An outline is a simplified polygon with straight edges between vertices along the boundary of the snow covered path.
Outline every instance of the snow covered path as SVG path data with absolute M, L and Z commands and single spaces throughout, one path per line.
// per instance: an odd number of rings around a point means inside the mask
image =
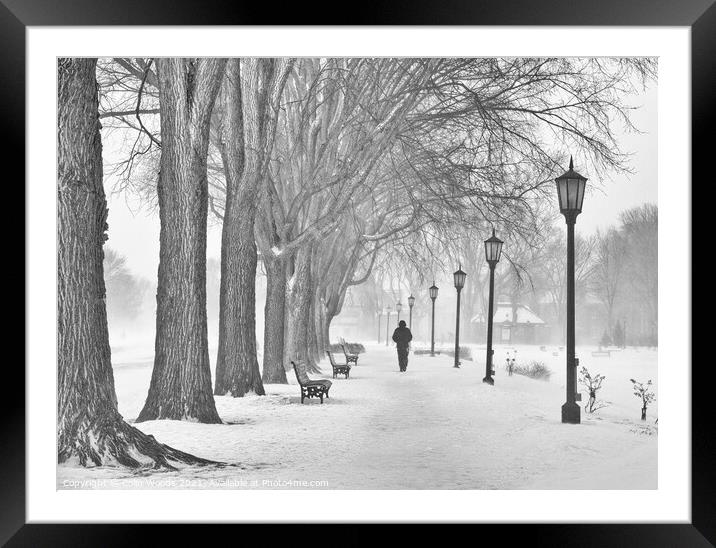
M 556 373 L 548 383 L 519 376 L 507 377 L 501 366 L 500 348 L 496 350 L 497 375 L 494 388 L 483 384 L 485 352 L 473 347 L 477 362 L 465 361 L 460 369 L 452 368 L 452 358 L 411 355 L 407 373 L 399 373 L 394 347 L 369 345 L 348 379 L 335 379 L 326 404 L 312 399 L 301 405 L 294 375 L 290 371 L 289 385 L 266 385 L 267 397 L 217 397 L 217 408 L 226 425 L 206 425 L 176 421 L 153 421 L 136 425 L 160 441 L 203 457 L 239 465 L 218 469 L 197 468 L 138 476 L 120 469 L 85 469 L 68 466 L 58 467 L 58 488 L 87 487 L 244 488 L 402 489 L 652 489 L 657 487 L 657 463 L 656 406 L 645 424 L 638 420 L 638 403 L 622 380 L 614 381 L 612 393 L 620 399 L 594 416 L 583 414 L 582 425 L 565 425 L 560 422 L 560 407 L 564 400 L 562 355 L 549 364 Z M 130 422 L 143 405 L 151 371 L 151 360 L 114 366 L 120 410 Z M 641 354 L 636 370 L 623 364 L 599 362 L 615 370 L 607 378 L 651 371 L 656 378 L 656 352 Z M 104 480 L 98 483 L 74 484 L 83 480 Z M 324 361 L 324 377 L 331 367 Z

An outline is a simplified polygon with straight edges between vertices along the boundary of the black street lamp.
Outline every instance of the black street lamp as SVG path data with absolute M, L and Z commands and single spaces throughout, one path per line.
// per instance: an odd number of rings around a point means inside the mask
M 409 311 L 409 328 L 412 329 L 412 310 L 415 303 L 415 297 L 412 296 L 412 294 L 408 297 Z
M 391 308 L 389 304 L 386 307 L 386 341 L 385 345 L 388 346 L 389 344 L 389 334 L 390 316 L 390 312 Z
M 493 228 L 491 237 L 484 242 L 485 246 L 485 256 L 490 269 L 489 294 L 487 330 L 486 372 L 483 382 L 494 386 L 494 380 L 492 376 L 493 366 L 492 368 L 493 360 L 492 338 L 493 316 L 494 284 L 494 270 L 500 258 L 503 244 L 503 241 L 495 236 L 495 232 Z
M 457 291 L 456 327 L 455 340 L 455 350 L 454 367 L 459 368 L 460 361 L 459 360 L 459 342 L 460 320 L 460 298 L 461 290 L 464 286 L 466 275 L 461 269 L 460 265 L 458 271 L 454 272 L 454 284 Z
M 626 318 L 623 318 L 623 347 L 625 350 L 627 345 L 626 340 L 627 333 L 626 329 L 627 327 Z
M 431 326 L 432 324 L 431 333 L 431 357 L 435 355 L 434 351 L 435 341 L 435 301 L 438 295 L 438 288 L 434 283 L 429 289 L 429 295 L 432 302 L 432 317 Z
M 400 313 L 402 309 L 402 305 L 399 299 L 398 302 L 396 304 L 396 309 L 398 318 L 397 319 L 398 323 L 400 320 Z
M 575 350 L 575 259 L 574 228 L 577 216 L 581 213 L 587 178 L 574 171 L 572 157 L 570 157 L 570 163 L 568 171 L 555 179 L 559 203 L 560 211 L 564 216 L 567 226 L 567 325 L 566 344 L 567 348 L 566 365 L 566 403 L 561 407 L 562 423 L 580 424 L 580 408 L 577 402 L 577 373 L 578 361 Z
M 382 311 L 379 309 L 377 309 L 378 327 L 378 344 L 380 344 L 381 328 L 381 321 Z

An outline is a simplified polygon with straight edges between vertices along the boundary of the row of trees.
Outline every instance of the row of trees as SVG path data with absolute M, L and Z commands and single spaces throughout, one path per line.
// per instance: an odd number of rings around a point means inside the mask
M 529 239 L 540 223 L 540 207 L 567 148 L 579 151 L 595 170 L 625 168 L 614 134 L 615 119 L 629 125 L 625 95 L 654 76 L 655 65 L 648 60 L 594 59 L 104 59 L 100 61 L 60 60 L 58 139 L 60 146 L 59 193 L 77 195 L 72 211 L 60 211 L 60 276 L 68 297 L 61 308 L 60 387 L 60 461 L 90 452 L 95 464 L 127 454 L 143 455 L 159 465 L 190 458 L 163 447 L 148 449 L 142 433 L 118 421 L 110 364 L 101 259 L 108 226 L 103 187 L 99 118 L 105 125 L 105 135 L 116 132 L 131 136 L 125 157 L 114 168 L 124 186 L 145 196 L 158 210 L 161 227 L 157 296 L 155 359 L 147 400 L 137 420 L 173 419 L 220 423 L 213 395 L 263 394 L 263 382 L 284 382 L 287 359 L 317 363 L 333 318 L 341 311 L 348 288 L 368 281 L 376 265 L 399 257 L 407 264 L 440 266 L 449 252 L 458 253 L 454 232 L 499 225 L 502 233 Z M 222 225 L 219 308 L 219 347 L 212 387 L 207 340 L 206 237 L 209 215 Z M 255 280 L 259 259 L 267 277 L 262 375 L 255 342 Z M 99 369 L 88 368 L 84 354 L 89 338 L 97 343 Z M 100 390 L 78 394 L 71 375 L 83 376 Z M 90 305 L 99 322 L 77 314 L 79 301 Z M 79 246 L 96 259 L 79 267 L 77 252 Z M 65 237 L 84 230 L 82 241 Z M 106 429 L 103 416 L 115 426 Z

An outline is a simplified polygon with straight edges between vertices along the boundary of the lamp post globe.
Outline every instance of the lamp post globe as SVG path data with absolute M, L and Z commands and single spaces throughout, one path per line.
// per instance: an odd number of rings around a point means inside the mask
M 438 293 L 439 288 L 435 284 L 433 281 L 433 285 L 429 289 L 429 296 L 432 302 L 432 308 L 431 331 L 431 356 L 435 356 L 434 350 L 435 342 L 435 303 Z
M 397 303 L 396 302 L 397 319 L 398 323 L 400 320 L 400 313 L 402 309 L 402 304 L 399 299 Z
M 459 269 L 453 274 L 454 278 L 454 285 L 458 292 L 464 287 L 466 277 L 466 273 L 461 270 L 460 266 Z
M 493 307 L 494 297 L 494 274 L 495 268 L 501 256 L 503 241 L 496 237 L 494 228 L 493 228 L 491 237 L 484 241 L 485 251 L 485 257 L 490 269 L 489 288 L 488 313 L 487 324 L 487 336 L 486 340 L 487 344 L 486 357 L 486 373 L 483 382 L 487 384 L 494 385 L 493 372 L 493 356 L 494 352 L 492 348 Z
M 568 171 L 555 179 L 560 212 L 564 215 L 567 226 L 567 300 L 566 367 L 566 401 L 561 409 L 562 423 L 580 424 L 581 420 L 581 411 L 578 404 L 577 383 L 577 373 L 578 361 L 575 350 L 575 254 L 574 228 L 577 216 L 581 213 L 585 191 L 587 178 L 575 171 L 571 157 Z
M 493 227 L 491 237 L 484 241 L 485 249 L 485 254 L 486 260 L 491 267 L 493 267 L 500 261 L 502 249 L 504 242 L 495 236 L 495 231 Z
M 460 365 L 459 354 L 459 343 L 460 321 L 460 295 L 465 283 L 466 273 L 462 270 L 460 265 L 458 269 L 453 275 L 454 277 L 454 283 L 457 293 L 456 320 L 455 345 L 454 367 L 458 369 Z
M 570 157 L 570 162 L 568 171 L 555 179 L 559 206 L 561 212 L 565 217 L 567 224 L 576 223 L 576 218 L 582 210 L 583 201 L 585 193 L 587 178 L 583 176 L 574 170 L 572 157 Z

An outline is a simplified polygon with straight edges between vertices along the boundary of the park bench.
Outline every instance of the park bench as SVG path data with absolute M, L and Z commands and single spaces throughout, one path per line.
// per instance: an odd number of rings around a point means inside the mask
M 338 374 L 344 374 L 346 379 L 349 378 L 351 366 L 351 364 L 347 362 L 345 363 L 338 363 L 336 362 L 332 351 L 326 349 L 326 354 L 327 354 L 332 367 L 333 373 L 333 378 L 336 378 Z
M 319 397 L 322 405 L 324 395 L 327 399 L 329 396 L 328 392 L 332 384 L 330 380 L 325 379 L 315 380 L 310 379 L 308 376 L 305 363 L 300 362 L 298 363 L 291 361 L 297 380 L 301 389 L 301 403 L 303 404 L 305 398 Z
M 340 345 L 343 351 L 345 357 L 346 363 L 350 364 L 352 363 L 357 365 L 359 355 L 355 354 L 349 353 L 345 339 L 341 338 L 340 341 Z
M 598 350 L 596 351 L 592 351 L 591 354 L 594 357 L 610 357 L 611 350 Z

